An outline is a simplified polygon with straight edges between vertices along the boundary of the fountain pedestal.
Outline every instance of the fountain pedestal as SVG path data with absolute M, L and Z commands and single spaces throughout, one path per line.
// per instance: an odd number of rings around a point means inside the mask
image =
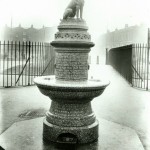
M 98 139 L 98 122 L 92 110 L 91 106 L 91 102 L 94 97 L 101 95 L 104 90 L 109 83 L 110 82 L 98 80 L 88 80 L 88 71 L 89 67 L 88 62 L 88 53 L 90 52 L 90 48 L 94 46 L 93 42 L 91 42 L 91 38 L 88 32 L 87 33 L 88 28 L 84 20 L 78 19 L 68 18 L 70 19 L 62 20 L 58 28 L 59 31 L 55 34 L 55 40 L 51 44 L 54 48 L 56 52 L 55 76 L 51 76 L 39 77 L 34 80 L 39 89 L 41 93 L 49 97 L 52 101 L 50 109 L 46 114 L 46 118 L 44 119 L 43 130 L 43 135 L 44 139 L 55 142 L 59 141 L 60 139 L 71 140 L 70 136 L 77 139 L 78 143 L 87 143 L 92 142 Z

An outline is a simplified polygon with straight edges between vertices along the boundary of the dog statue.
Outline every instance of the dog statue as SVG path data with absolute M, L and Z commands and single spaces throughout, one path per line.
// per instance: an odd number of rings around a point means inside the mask
M 71 1 L 68 6 L 65 10 L 63 17 L 63 19 L 66 19 L 70 17 L 75 17 L 75 15 L 78 19 L 79 17 L 79 12 L 80 14 L 80 19 L 82 19 L 83 9 L 84 4 L 84 0 L 71 0 Z

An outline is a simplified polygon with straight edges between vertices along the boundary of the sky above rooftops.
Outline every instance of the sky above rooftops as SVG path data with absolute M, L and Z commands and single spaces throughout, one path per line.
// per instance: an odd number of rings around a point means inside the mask
M 150 1 L 148 0 L 85 0 L 85 3 L 84 12 L 83 16 L 87 23 L 92 33 L 97 34 L 106 32 L 107 29 L 112 30 L 116 28 L 124 28 L 125 24 L 132 25 L 144 23 L 150 25 L 150 11 L 149 7 L 150 5 Z M 6 24 L 11 27 L 11 23 L 12 21 L 12 26 L 15 27 L 21 24 L 22 27 L 29 27 L 33 24 L 35 28 L 40 28 L 44 25 L 45 26 L 57 26 L 62 18 L 64 10 L 70 1 L 71 0 L 1 0 L 0 11 L 0 27 L 2 27 Z

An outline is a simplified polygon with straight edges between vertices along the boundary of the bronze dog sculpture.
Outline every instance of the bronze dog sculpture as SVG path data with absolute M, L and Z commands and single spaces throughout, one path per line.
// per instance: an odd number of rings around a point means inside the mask
M 84 4 L 84 0 L 71 0 L 71 1 L 65 10 L 63 17 L 63 19 L 66 19 L 70 17 L 75 17 L 75 15 L 78 19 L 79 17 L 79 12 L 80 14 L 80 19 L 82 19 L 83 9 Z

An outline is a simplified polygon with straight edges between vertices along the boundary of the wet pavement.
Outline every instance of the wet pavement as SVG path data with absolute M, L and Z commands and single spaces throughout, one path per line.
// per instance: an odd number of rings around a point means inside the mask
M 103 73 L 101 74 L 100 74 L 97 66 L 93 66 L 92 68 L 91 66 L 91 73 L 89 74 L 94 74 L 93 77 L 96 78 L 100 77 L 101 78 L 107 78 L 110 80 L 111 84 L 107 87 L 105 91 L 100 97 L 96 98 L 95 99 L 92 104 L 93 104 L 94 111 L 96 115 L 107 120 L 129 127 L 135 130 L 139 137 L 145 149 L 146 150 L 150 150 L 150 121 L 149 117 L 150 111 L 150 92 L 137 89 L 133 88 L 112 68 L 107 67 L 103 66 L 99 67 Z
M 150 150 L 150 121 L 149 117 L 150 111 L 150 92 L 144 91 L 137 89 L 131 87 L 114 69 L 109 66 L 93 65 L 90 69 L 89 74 L 89 78 L 94 78 L 109 79 L 111 83 L 110 84 L 102 95 L 96 98 L 92 102 L 93 109 L 97 117 L 129 127 L 135 130 L 139 137 L 143 145 L 146 150 Z M 30 87 L 24 87 L 14 88 L 0 89 L 0 104 L 1 102 L 0 111 L 0 133 L 4 132 L 8 128 L 15 122 L 38 117 L 44 116 L 45 112 L 49 109 L 50 104 L 50 100 L 39 92 L 36 86 L 32 86 Z
M 24 87 L 10 88 L 6 88 L 0 89 L 0 104 L 1 102 L 0 109 L 0 133 L 2 133 L 3 132 L 15 122 L 22 121 L 22 120 L 31 119 L 40 116 L 40 117 L 45 115 L 45 112 L 49 109 L 50 103 L 50 101 L 48 97 L 43 96 L 35 86 L 31 86 L 29 87 Z M 33 115 L 32 111 L 33 112 L 35 112 L 36 111 L 38 112 Z M 32 112 L 32 115 L 29 114 L 31 114 Z

